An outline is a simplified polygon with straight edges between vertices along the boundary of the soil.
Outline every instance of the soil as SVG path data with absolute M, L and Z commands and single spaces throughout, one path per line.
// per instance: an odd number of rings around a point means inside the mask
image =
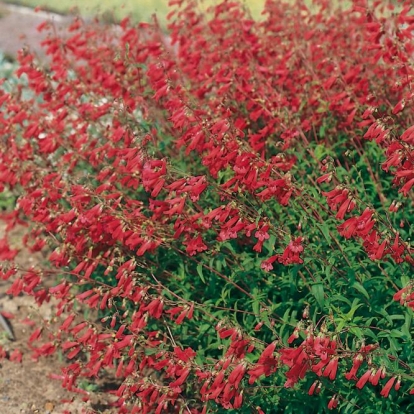
M 0 323 L 0 346 L 7 352 L 7 357 L 0 360 L 0 414 L 60 414 L 103 413 L 108 414 L 116 412 L 111 407 L 112 396 L 104 391 L 111 378 L 101 378 L 95 386 L 94 392 L 87 396 L 89 400 L 83 401 L 84 395 L 72 393 L 62 388 L 60 381 L 52 378 L 61 375 L 61 368 L 64 362 L 58 353 L 52 356 L 39 358 L 37 361 L 33 359 L 28 340 L 33 331 L 37 327 L 36 322 L 42 319 L 48 320 L 53 316 L 55 304 L 53 301 L 44 304 L 40 307 L 34 304 L 31 297 L 24 295 L 14 297 L 6 294 L 12 282 L 0 280 L 0 310 L 13 332 L 14 339 L 13 341 Z M 46 260 L 41 254 L 32 254 L 20 245 L 22 229 L 17 229 L 11 236 L 11 243 L 13 248 L 21 248 L 16 260 L 17 264 L 23 268 L 28 268 Z M 23 354 L 22 362 L 10 361 L 10 354 L 17 349 Z M 0 220 L 0 239 L 4 238 L 4 224 Z
M 26 296 L 11 297 L 6 293 L 11 285 L 10 281 L 0 281 L 0 311 L 12 328 L 15 339 L 11 340 L 0 323 L 0 345 L 7 353 L 7 357 L 0 360 L 0 414 L 49 414 L 112 413 L 116 411 L 110 406 L 111 396 L 103 391 L 105 387 L 102 379 L 97 392 L 93 392 L 89 401 L 85 402 L 82 395 L 71 393 L 61 387 L 60 382 L 50 377 L 60 375 L 63 362 L 58 355 L 40 358 L 37 362 L 32 359 L 28 340 L 34 329 L 33 323 L 40 318 L 50 318 L 53 313 L 54 303 L 48 303 L 39 308 L 33 304 L 33 300 Z M 54 20 L 58 28 L 63 28 L 72 18 L 43 12 L 37 13 L 30 9 L 8 5 L 0 2 L 0 50 L 7 56 L 12 59 L 17 55 L 18 50 L 25 46 L 36 52 L 40 61 L 45 57 L 39 44 L 44 37 L 35 28 L 46 19 Z M 34 255 L 22 248 L 17 258 L 19 264 L 27 268 L 45 259 L 40 255 Z M 9 358 L 14 349 L 19 349 L 23 353 L 22 362 L 13 362 Z M 4 235 L 4 226 L 0 220 L 0 240 Z M 19 237 L 14 237 L 16 244 Z

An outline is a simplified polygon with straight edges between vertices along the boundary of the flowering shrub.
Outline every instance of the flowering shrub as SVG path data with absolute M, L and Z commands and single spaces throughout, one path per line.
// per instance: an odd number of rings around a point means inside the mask
M 119 381 L 114 391 L 119 413 L 185 412 L 198 413 L 226 411 L 269 413 L 318 412 L 338 408 L 345 413 L 408 412 L 413 409 L 414 375 L 412 314 L 414 307 L 412 224 L 414 172 L 413 53 L 414 16 L 409 1 L 396 4 L 355 0 L 348 10 L 333 9 L 330 1 L 318 0 L 310 10 L 301 2 L 267 1 L 262 21 L 254 21 L 238 2 L 225 1 L 203 14 L 193 1 L 172 0 L 168 38 L 155 24 L 131 25 L 126 18 L 118 28 L 74 21 L 66 35 L 50 34 L 44 44 L 51 63 L 47 70 L 38 65 L 29 51 L 21 51 L 16 75 L 26 77 L 32 95 L 22 94 L 22 85 L 1 93 L 0 189 L 19 195 L 15 210 L 6 216 L 9 231 L 18 224 L 26 225 L 24 243 L 31 251 L 48 251 L 50 264 L 24 269 L 12 263 L 17 251 L 10 248 L 5 238 L 1 243 L 2 277 L 13 281 L 9 294 L 30 294 L 38 305 L 56 298 L 56 315 L 33 332 L 31 342 L 35 358 L 61 351 L 67 360 L 61 376 L 63 386 L 76 392 L 78 381 L 112 372 Z

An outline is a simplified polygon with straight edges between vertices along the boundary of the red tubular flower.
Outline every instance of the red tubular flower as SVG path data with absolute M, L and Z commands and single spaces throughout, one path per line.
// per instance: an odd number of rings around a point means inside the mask
M 272 356 L 275 351 L 276 347 L 276 342 L 272 342 L 266 347 L 260 356 L 259 361 L 260 362 Z
M 390 378 L 381 391 L 380 395 L 386 398 L 388 397 L 391 390 L 393 386 L 396 379 L 396 377 L 395 376 Z
M 352 211 L 355 207 L 355 202 L 351 199 L 346 199 L 341 205 L 338 210 L 337 215 L 336 213 L 336 218 L 342 220 L 347 212 L 348 212 Z
M 158 298 L 156 298 L 151 301 L 148 305 L 143 308 L 143 310 L 147 311 L 151 316 L 157 319 L 159 319 L 161 316 L 163 312 L 163 301 Z
M 233 408 L 236 409 L 241 407 L 243 402 L 243 391 L 241 391 L 241 392 L 235 395 L 233 404 Z
M 397 381 L 394 388 L 397 392 L 400 388 L 401 386 L 401 377 L 398 377 Z
M 337 395 L 334 395 L 331 399 L 328 404 L 328 408 L 329 410 L 333 410 L 333 409 L 337 408 L 338 404 L 338 402 Z
M 303 239 L 302 237 L 298 237 L 290 241 L 288 245 L 284 251 L 282 255 L 278 255 L 278 261 L 282 264 L 287 265 L 295 263 L 303 263 L 303 261 L 300 257 L 300 254 L 303 252 L 304 248 L 301 243 L 302 243 Z
M 332 381 L 336 378 L 338 366 L 338 361 L 339 361 L 337 357 L 335 357 L 330 360 L 323 373 L 323 376 L 328 377 Z
M 371 384 L 375 386 L 378 385 L 379 380 L 381 376 L 382 370 L 382 368 L 380 368 L 375 372 L 376 371 L 372 371 L 371 375 L 369 380 Z
M 396 301 L 400 301 L 398 302 L 402 305 L 406 305 L 412 308 L 413 306 L 414 295 L 413 292 L 413 284 L 411 281 L 409 284 L 394 294 L 393 299 Z
M 187 348 L 183 350 L 180 349 L 182 348 L 176 347 L 174 349 L 174 353 L 176 357 L 180 360 L 184 362 L 187 362 L 196 356 L 196 352 L 191 349 L 192 348 Z
M 323 193 L 321 194 L 327 198 L 327 202 L 332 211 L 337 211 L 338 209 L 338 205 L 343 205 L 348 199 L 349 190 L 345 188 L 337 187 L 336 188 L 328 192 L 321 192 Z
M 19 251 L 15 249 L 11 249 L 6 238 L 2 238 L 1 240 L 0 238 L 0 260 L 9 261 L 13 260 L 17 255 Z
M 172 387 L 181 386 L 187 378 L 190 372 L 190 369 L 187 367 L 182 370 L 179 376 L 176 380 L 171 383 L 170 382 L 170 387 Z
M 364 358 L 361 354 L 357 354 L 354 358 L 353 361 L 353 365 L 351 369 L 348 373 L 345 374 L 345 378 L 348 380 L 354 379 L 355 380 L 357 379 L 356 376 L 357 373 L 364 359 Z
M 394 107 L 392 113 L 395 115 L 402 111 L 404 109 L 405 105 L 406 104 L 405 99 L 401 99 Z
M 121 358 L 121 360 L 118 365 L 115 375 L 115 377 L 120 378 L 118 377 L 122 377 L 123 374 L 124 362 Z
M 332 179 L 332 173 L 330 172 L 331 173 L 327 173 L 319 177 L 316 181 L 319 185 L 320 184 L 324 182 L 328 182 L 329 183 Z
M 382 259 L 384 255 L 385 249 L 386 248 L 388 244 L 388 240 L 386 239 L 385 239 L 378 248 L 373 258 L 375 260 L 380 260 Z
M 248 371 L 248 375 L 250 376 L 248 381 L 249 385 L 251 385 L 261 376 L 265 374 L 266 368 L 264 364 L 259 365 L 259 364 L 253 368 Z
M 253 384 L 256 380 L 258 378 L 262 375 L 269 376 L 277 370 L 278 364 L 278 360 L 273 356 L 276 346 L 276 342 L 272 342 L 272 343 L 268 345 L 262 353 L 256 365 L 251 369 L 247 372 L 250 376 L 249 380 L 249 384 Z
M 316 373 L 316 375 L 321 376 L 323 375 L 322 369 L 328 364 L 328 361 L 326 361 L 320 360 L 318 363 L 312 366 L 312 371 Z M 327 375 L 329 375 L 329 370 L 328 373 Z
M 186 243 L 186 252 L 191 256 L 192 256 L 199 252 L 203 252 L 203 251 L 207 250 L 207 246 L 204 243 L 201 237 L 201 235 L 198 235 L 197 237 L 189 239 Z
M 372 370 L 370 369 L 363 374 L 356 384 L 356 387 L 360 389 L 362 389 L 370 378 L 372 373 Z
M 10 354 L 10 358 L 9 356 L 10 361 L 20 363 L 22 362 L 22 359 L 23 355 L 20 350 L 16 349 L 14 349 Z
M 269 226 L 268 225 L 264 225 L 264 226 L 260 228 L 256 231 L 254 235 L 258 240 L 262 241 L 262 242 L 266 240 L 270 237 L 268 233 Z
M 29 339 L 29 343 L 36 341 L 41 335 L 43 328 L 44 327 L 39 327 L 32 333 Z
M 326 361 L 327 364 L 329 362 L 329 358 L 330 356 L 335 354 L 336 345 L 336 341 L 330 340 L 330 338 L 321 334 L 314 339 L 314 343 L 310 344 L 313 348 L 316 355 L 321 358 L 322 361 Z M 309 345 L 309 338 L 307 341 Z
M 414 178 L 411 179 L 405 183 L 403 187 L 399 190 L 400 193 L 401 191 L 406 198 L 408 194 L 412 187 L 413 187 L 414 183 Z
M 291 368 L 285 373 L 287 380 L 284 385 L 285 388 L 289 388 L 294 386 L 299 380 L 299 379 L 303 379 L 307 371 L 311 368 L 310 361 L 310 357 L 302 346 L 295 349 L 286 348 L 280 351 L 282 355 L 280 360 Z
M 239 384 L 243 377 L 246 371 L 246 366 L 244 363 L 240 363 L 242 364 L 237 365 L 229 376 L 228 378 L 228 382 L 233 385 L 235 389 L 237 389 L 239 385 Z
M 264 322 L 262 321 L 257 324 L 256 325 L 254 328 L 254 331 L 260 331 L 260 330 L 264 324 Z
M 404 246 L 399 244 L 399 233 L 397 233 L 393 244 L 391 247 L 391 256 L 395 261 L 396 263 L 400 263 L 404 261 L 403 257 L 401 256 L 404 254 L 405 248 Z
M 299 332 L 300 332 L 298 328 L 296 327 L 293 332 L 288 339 L 288 344 L 290 344 L 295 341 L 298 337 L 299 339 Z
M 236 328 L 223 328 L 221 329 L 217 329 L 219 334 L 219 337 L 222 339 L 229 337 L 233 335 L 238 332 L 237 331 Z
M 351 217 L 343 223 L 337 227 L 339 234 L 347 239 L 349 239 L 355 235 L 356 229 L 358 221 L 356 217 Z
M 175 306 L 175 307 L 168 310 L 165 313 L 169 314 L 172 317 L 180 313 L 184 310 L 184 307 L 182 306 Z
M 322 384 L 319 380 L 315 380 L 317 381 L 314 381 L 310 388 L 309 387 L 308 395 L 313 395 L 314 393 L 318 394 L 320 391 Z

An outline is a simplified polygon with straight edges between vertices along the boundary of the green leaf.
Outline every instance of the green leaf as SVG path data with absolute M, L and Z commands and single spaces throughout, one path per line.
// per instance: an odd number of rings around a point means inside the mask
M 336 326 L 336 332 L 341 332 L 343 328 L 344 328 L 347 323 L 347 322 L 344 318 L 340 317 L 341 318 L 335 318 Z
M 326 128 L 323 124 L 320 128 L 319 133 L 320 138 L 324 138 L 326 133 Z M 318 107 L 317 112 L 322 113 L 324 113 L 326 110 L 323 108 L 319 108 Z
M 404 326 L 408 333 L 409 333 L 411 329 L 412 319 L 412 312 L 409 311 L 405 313 L 405 321 Z M 410 334 L 406 335 L 409 336 L 409 335 Z
M 377 310 L 376 312 L 383 316 L 392 327 L 393 323 L 393 322 L 390 316 L 384 309 L 379 309 L 381 310 Z
M 252 293 L 253 297 L 252 306 L 253 311 L 257 319 L 260 320 L 260 300 L 258 296 L 257 295 L 258 292 L 256 288 L 254 288 Z
M 336 301 L 343 302 L 349 305 L 349 307 L 352 307 L 352 305 L 350 301 L 345 297 L 341 295 L 334 295 L 330 297 L 330 302 L 333 303 Z
M 273 331 L 273 327 L 271 323 L 269 318 L 268 313 L 267 311 L 263 311 L 260 315 L 262 320 L 264 321 L 266 326 Z
M 351 327 L 349 330 L 349 332 L 353 334 L 359 339 L 363 339 L 363 334 L 361 329 L 357 327 Z
M 362 306 L 362 304 L 358 304 L 359 300 L 357 299 L 355 299 L 352 304 L 350 311 L 346 314 L 344 315 L 345 319 L 349 322 L 351 322 L 357 309 Z
M 329 229 L 328 225 L 325 224 L 323 225 L 316 224 L 316 225 L 321 231 L 325 238 L 330 245 L 331 241 L 331 237 L 329 233 Z
M 376 342 L 378 341 L 378 338 L 376 334 L 371 329 L 367 328 L 363 329 L 363 335 L 366 336 L 370 337 L 371 338 Z
M 200 278 L 205 285 L 206 283 L 203 273 L 203 267 L 201 263 L 200 262 L 197 266 L 197 271 Z
M 332 265 L 328 265 L 324 270 L 325 275 L 327 279 L 327 281 L 331 281 L 330 280 L 332 273 L 332 267 L 333 267 Z
M 410 278 L 406 275 L 402 275 L 401 278 L 402 287 L 408 286 L 406 285 L 410 282 Z
M 264 247 L 268 250 L 269 254 L 271 254 L 273 253 L 276 240 L 276 237 L 274 235 L 270 235 L 269 240 L 268 238 L 264 244 Z
M 323 284 L 321 283 L 316 283 L 312 285 L 311 290 L 311 291 L 315 298 L 318 304 L 321 308 L 323 308 L 325 303 L 324 290 Z
M 370 297 L 368 293 L 361 283 L 357 282 L 354 282 L 352 285 L 352 287 L 356 289 L 359 292 L 364 295 L 364 296 L 368 301 L 370 298 Z

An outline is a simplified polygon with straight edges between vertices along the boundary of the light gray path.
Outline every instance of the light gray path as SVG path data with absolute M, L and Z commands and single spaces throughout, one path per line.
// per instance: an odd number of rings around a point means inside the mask
M 71 21 L 71 16 L 62 16 L 54 13 L 36 12 L 29 8 L 11 5 L 0 2 L 0 50 L 7 55 L 11 57 L 16 55 L 18 51 L 24 46 L 28 46 L 37 53 L 40 59 L 44 59 L 44 54 L 40 46 L 40 42 L 46 37 L 46 32 L 40 33 L 36 30 L 38 25 L 46 20 L 50 20 L 56 23 L 57 27 L 63 27 Z

